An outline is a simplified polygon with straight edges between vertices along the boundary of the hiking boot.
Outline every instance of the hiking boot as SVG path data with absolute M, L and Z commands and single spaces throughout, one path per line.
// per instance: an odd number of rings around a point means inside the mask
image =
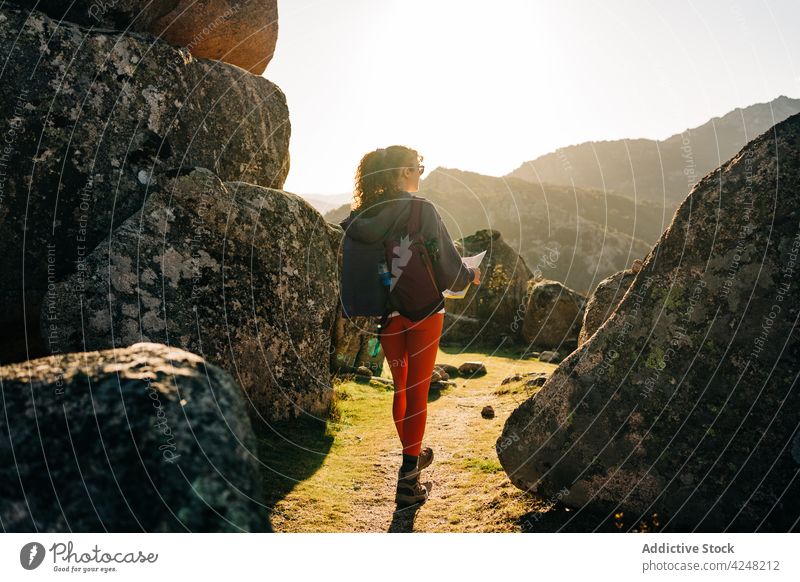
M 400 505 L 412 505 L 416 503 L 424 503 L 428 497 L 429 489 L 419 483 L 419 478 L 421 470 L 429 466 L 433 460 L 433 450 L 429 447 L 423 447 L 418 456 L 416 467 L 407 473 L 403 472 L 402 467 L 398 471 L 398 481 L 396 498 L 396 502 Z
M 405 506 L 424 503 L 428 498 L 428 489 L 419 482 L 420 471 L 418 467 L 406 473 L 401 470 L 399 474 L 395 500 L 398 505 Z
M 433 450 L 429 447 L 423 447 L 420 452 L 418 456 L 417 463 L 415 470 L 418 472 L 427 467 L 432 463 L 433 457 Z M 402 467 L 398 471 L 398 479 L 402 477 Z
M 418 458 L 417 465 L 417 469 L 421 470 L 425 468 L 430 465 L 433 459 L 433 450 L 429 447 L 425 447 L 421 449 Z

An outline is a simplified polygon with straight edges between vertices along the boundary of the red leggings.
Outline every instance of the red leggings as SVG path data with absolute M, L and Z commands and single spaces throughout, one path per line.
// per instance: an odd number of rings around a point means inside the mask
M 436 313 L 416 322 L 412 321 L 401 315 L 395 315 L 389 319 L 387 326 L 381 335 L 381 344 L 392 374 L 395 388 L 393 403 L 393 419 L 403 447 L 403 454 L 419 455 L 426 424 L 428 392 L 444 321 L 444 313 Z

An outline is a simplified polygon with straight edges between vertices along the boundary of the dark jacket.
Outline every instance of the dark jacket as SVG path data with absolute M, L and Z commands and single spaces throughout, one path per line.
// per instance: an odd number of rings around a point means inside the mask
M 446 290 L 459 291 L 465 288 L 474 278 L 474 270 L 465 266 L 437 210 L 430 201 L 423 199 L 420 220 L 420 230 L 425 239 L 432 263 L 435 278 L 440 292 Z M 353 211 L 340 224 L 347 236 L 365 244 L 381 244 L 384 239 L 405 233 L 410 211 L 411 193 L 401 192 L 398 197 L 382 202 L 359 214 Z M 353 281 L 362 281 L 376 277 L 376 266 L 371 264 L 354 266 L 351 272 L 343 273 L 343 276 L 353 277 Z M 444 306 L 444 298 L 437 310 Z

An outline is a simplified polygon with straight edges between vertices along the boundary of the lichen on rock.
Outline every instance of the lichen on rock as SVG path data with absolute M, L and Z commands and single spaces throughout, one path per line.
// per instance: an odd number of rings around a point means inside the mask
M 329 359 L 330 334 L 338 301 L 335 259 L 320 213 L 294 194 L 239 182 L 222 182 L 213 172 L 198 168 L 159 178 L 164 188 L 150 194 L 142 212 L 123 223 L 85 259 L 86 285 L 79 285 L 77 274 L 56 285 L 42 333 L 46 334 L 52 321 L 61 350 L 96 349 L 125 346 L 146 339 L 191 350 L 229 371 L 244 389 L 255 415 L 274 421 L 305 415 L 325 417 L 331 398 Z M 290 235 L 289 224 L 296 226 L 297 236 Z M 297 239 L 301 243 L 298 248 L 290 244 Z M 104 314 L 101 320 L 90 314 Z

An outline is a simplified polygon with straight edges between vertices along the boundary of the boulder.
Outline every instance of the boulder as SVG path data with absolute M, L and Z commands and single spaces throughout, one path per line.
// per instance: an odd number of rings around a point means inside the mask
M 522 329 L 526 342 L 541 348 L 550 349 L 566 349 L 570 351 L 576 346 L 582 320 L 585 298 L 581 295 L 557 281 L 547 280 L 532 280 L 530 284 Z
M 430 386 L 430 390 L 437 391 L 449 388 L 453 388 L 457 386 L 456 382 L 449 380 L 441 380 L 437 382 L 431 382 Z
M 563 356 L 556 351 L 542 351 L 538 356 L 539 361 L 546 363 L 559 363 L 563 360 Z
M 371 370 L 367 367 L 363 366 L 360 366 L 356 368 L 355 373 L 356 375 L 368 378 L 372 378 L 372 374 Z
M 261 500 L 259 465 L 255 457 L 256 444 L 241 391 L 229 374 L 192 353 L 162 345 L 142 343 L 123 349 L 62 355 L 0 367 L 4 412 L 0 417 L 0 519 L 6 532 L 177 532 L 268 531 L 272 530 Z
M 519 373 L 515 373 L 506 377 L 501 381 L 501 385 L 504 385 L 513 382 L 521 380 L 523 378 L 523 374 Z
M 633 270 L 622 270 L 600 282 L 590 297 L 587 302 L 579 338 L 579 345 L 585 343 L 608 318 L 619 303 L 637 275 Z
M 480 344 L 482 332 L 485 328 L 484 323 L 477 318 L 455 313 L 450 313 L 445 310 L 443 328 L 440 340 L 440 346 L 456 346 L 460 347 Z M 451 302 L 457 300 L 446 300 L 446 303 Z
M 486 419 L 490 419 L 495 417 L 495 412 L 492 406 L 488 405 L 487 405 L 482 408 L 481 412 L 481 416 Z
M 324 228 L 331 248 L 337 258 L 337 263 L 339 271 L 341 272 L 343 256 L 342 257 L 343 246 L 344 230 L 338 224 L 325 221 L 322 225 Z
M 435 364 L 435 368 L 438 368 L 443 371 L 448 375 L 448 378 L 457 377 L 459 374 L 458 368 L 454 365 L 442 363 Z
M 481 273 L 481 285 L 471 284 L 464 299 L 445 299 L 446 320 L 442 336 L 443 344 L 495 345 L 520 341 L 526 294 L 526 285 L 532 274 L 522 257 L 503 240 L 499 231 L 483 229 L 457 241 L 457 247 L 464 257 L 487 251 L 480 265 Z
M 118 226 L 113 233 L 85 258 L 83 270 L 56 284 L 48 295 L 42 313 L 42 335 L 60 351 L 122 347 L 141 341 L 157 341 L 193 351 L 233 374 L 258 414 L 270 420 L 285 420 L 305 414 L 325 416 L 331 399 L 329 345 L 336 300 L 335 260 L 326 237 L 319 231 L 320 214 L 304 200 L 293 194 L 240 182 L 223 182 L 209 170 L 197 168 L 161 180 L 163 188 L 151 193 L 142 210 Z
M 57 20 L 76 23 L 86 27 L 108 28 L 129 32 L 153 33 L 170 44 L 186 47 L 194 57 L 213 59 L 236 65 L 258 75 L 264 72 L 274 53 L 278 34 L 278 17 L 277 0 L 156 0 L 72 0 L 68 3 L 58 0 L 15 0 L 16 4 L 44 12 Z
M 671 224 L 648 255 L 629 291 L 603 326 L 561 364 L 541 390 L 510 414 L 496 448 L 502 465 L 515 485 L 547 497 L 566 487 L 565 504 L 625 513 L 625 528 L 656 512 L 663 528 L 674 531 L 744 532 L 796 530 L 800 514 L 797 438 L 800 393 L 797 382 L 800 365 L 800 335 L 796 332 L 800 308 L 800 181 L 800 115 L 794 115 L 751 142 L 733 158 L 698 183 L 678 209 Z
M 539 387 L 543 386 L 546 382 L 548 378 L 547 376 L 541 375 L 526 381 L 525 386 L 528 387 Z
M 186 49 L 176 48 L 145 34 L 88 29 L 53 20 L 41 12 L 4 8 L 0 9 L 0 50 L 6 57 L 1 75 L 4 87 L 15 87 L 0 94 L 0 106 L 7 114 L 0 123 L 7 147 L 2 159 L 4 166 L 2 218 L 5 235 L 0 243 L 0 324 L 15 337 L 26 337 L 22 321 L 27 320 L 28 346 L 19 342 L 5 346 L 0 361 L 9 362 L 48 353 L 36 331 L 40 301 L 48 286 L 80 268 L 87 254 L 121 222 L 140 210 L 149 192 L 158 186 L 158 176 L 164 169 L 200 166 L 211 169 L 225 180 L 245 181 L 280 189 L 288 172 L 290 127 L 285 96 L 278 87 L 266 79 L 225 63 L 193 58 Z
M 442 380 L 449 380 L 450 378 L 449 374 L 448 373 L 442 366 L 438 365 L 434 365 L 434 369 L 433 370 L 434 374 L 438 374 L 439 379 Z
M 458 368 L 458 372 L 459 376 L 463 377 L 468 378 L 475 376 L 481 376 L 486 374 L 487 372 L 485 365 L 481 362 L 463 362 Z

